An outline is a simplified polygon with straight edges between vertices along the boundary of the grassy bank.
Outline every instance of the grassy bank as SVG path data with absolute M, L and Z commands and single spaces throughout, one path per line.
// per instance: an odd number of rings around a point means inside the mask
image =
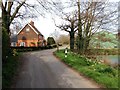
M 103 86 L 103 87 L 110 88 L 118 88 L 119 79 L 118 76 L 118 70 L 117 68 L 113 68 L 109 66 L 102 63 L 98 62 L 94 60 L 88 59 L 77 54 L 70 52 L 69 51 L 68 56 L 66 59 L 64 56 L 64 50 L 59 50 L 61 51 L 57 51 L 53 53 L 68 65 L 73 68 L 77 70 L 77 71 L 90 78 L 97 82 L 99 84 Z
M 9 59 L 8 57 L 7 62 L 3 65 L 2 66 L 2 88 L 9 88 L 11 86 L 13 78 L 17 70 L 19 63 L 18 59 L 19 55 L 15 56 L 9 56 Z

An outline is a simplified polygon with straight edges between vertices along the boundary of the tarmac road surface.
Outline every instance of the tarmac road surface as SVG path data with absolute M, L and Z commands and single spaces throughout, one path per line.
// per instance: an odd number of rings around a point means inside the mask
M 23 64 L 21 67 L 15 83 L 12 87 L 13 88 L 99 88 L 99 86 L 92 82 L 82 76 L 81 76 L 76 72 L 68 67 L 59 60 L 53 55 L 53 51 L 55 51 L 55 49 L 53 49 L 49 50 L 37 51 L 24 53 L 22 57 L 20 57 L 20 60 L 22 60 Z

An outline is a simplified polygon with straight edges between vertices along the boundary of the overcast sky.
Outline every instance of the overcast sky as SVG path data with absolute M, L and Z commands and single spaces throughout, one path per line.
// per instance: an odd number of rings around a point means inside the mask
M 45 36 L 45 38 L 46 38 L 51 35 L 50 34 L 55 31 L 55 29 L 58 30 L 61 34 L 63 33 L 63 34 L 69 34 L 67 32 L 62 31 L 55 27 L 53 20 L 52 20 L 52 18 L 50 14 L 47 14 L 46 18 L 43 18 L 42 16 L 39 15 L 37 19 L 29 19 L 25 21 L 24 24 L 26 24 L 29 23 L 31 20 L 33 20 L 35 24 L 35 26 L 37 27 L 39 31 Z M 57 17 L 54 17 L 57 21 L 56 21 L 57 23 L 61 23 L 61 20 L 58 18 Z M 109 0 L 110 2 L 118 2 L 119 0 Z M 30 3 L 35 3 L 35 0 L 29 0 Z M 60 0 L 64 2 L 69 0 Z M 0 15 L 1 15 L 1 10 L 0 10 Z M 58 1 L 58 0 L 57 0 Z M 98 1 L 98 0 L 97 0 Z M 100 0 L 101 1 L 101 0 Z M 103 1 L 103 0 L 102 0 Z
M 23 22 L 22 27 L 23 27 L 27 24 L 32 20 L 33 21 L 36 28 L 44 35 L 44 36 L 46 40 L 48 36 L 49 37 L 51 33 L 52 33 L 56 30 L 61 34 L 66 34 L 67 36 L 68 32 L 62 31 L 58 28 L 56 27 L 53 20 L 51 15 L 47 15 L 46 18 L 42 17 L 43 16 L 38 16 L 38 18 L 34 19 L 29 18 L 31 19 L 27 19 Z M 62 22 L 58 17 L 53 17 L 57 20 L 56 23 L 58 24 Z
M 62 31 L 55 27 L 54 23 L 50 14 L 47 14 L 46 18 L 44 18 L 41 16 L 40 16 L 36 19 L 34 20 L 33 18 L 33 20 L 35 24 L 35 25 L 39 30 L 45 37 L 46 39 L 49 35 L 50 36 L 51 33 L 55 31 L 55 29 L 59 31 L 61 34 L 68 34 L 68 32 Z M 54 17 L 55 20 L 56 18 L 56 21 L 59 25 L 61 22 L 61 21 L 58 17 Z M 120 0 L 108 0 L 111 2 L 117 2 Z M 26 23 L 30 21 L 32 19 L 29 19 Z M 62 0 L 64 2 L 68 0 Z M 30 1 L 33 3 L 31 0 Z M 97 0 L 97 1 L 98 1 L 99 0 Z
M 2 17 L 2 11 L 0 6 L 0 17 Z
M 51 33 L 54 32 L 55 28 L 57 30 L 62 34 L 68 34 L 68 32 L 62 31 L 55 27 L 54 23 L 51 17 L 52 16 L 48 14 L 46 17 L 48 18 L 44 18 L 40 16 L 39 16 L 37 20 L 33 21 L 35 22 L 35 25 L 45 37 L 46 39 L 49 35 L 50 36 Z M 55 17 L 53 18 L 56 18 L 57 21 L 56 21 L 58 24 L 62 22 L 59 18 Z M 120 0 L 108 0 L 111 2 L 117 2 Z M 64 2 L 68 0 L 62 0 Z M 29 21 L 30 21 L 30 20 L 29 19 Z
M 35 20 L 33 19 L 34 22 L 36 27 L 37 27 L 39 31 L 43 34 L 45 38 L 49 37 L 51 33 L 52 33 L 56 30 L 59 31 L 60 34 L 69 34 L 67 32 L 59 30 L 55 25 L 51 15 L 47 15 L 46 18 L 44 18 L 41 16 L 40 16 L 36 19 Z M 61 20 L 59 18 L 55 17 L 57 21 L 55 22 L 60 23 L 61 23 Z M 27 21 L 29 22 L 32 20 L 30 19 Z

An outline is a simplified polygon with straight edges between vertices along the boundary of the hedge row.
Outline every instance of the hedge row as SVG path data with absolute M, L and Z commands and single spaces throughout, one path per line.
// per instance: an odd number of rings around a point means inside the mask
M 11 47 L 11 49 L 16 49 L 17 52 L 24 52 L 31 51 L 42 50 L 55 48 L 58 46 L 55 44 L 53 45 L 49 45 L 42 47 L 22 47 L 24 46 L 20 47 Z

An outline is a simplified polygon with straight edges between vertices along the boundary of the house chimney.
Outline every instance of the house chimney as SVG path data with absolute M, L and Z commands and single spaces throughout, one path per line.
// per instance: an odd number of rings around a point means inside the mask
M 34 25 L 34 23 L 31 19 L 30 23 L 33 27 Z

